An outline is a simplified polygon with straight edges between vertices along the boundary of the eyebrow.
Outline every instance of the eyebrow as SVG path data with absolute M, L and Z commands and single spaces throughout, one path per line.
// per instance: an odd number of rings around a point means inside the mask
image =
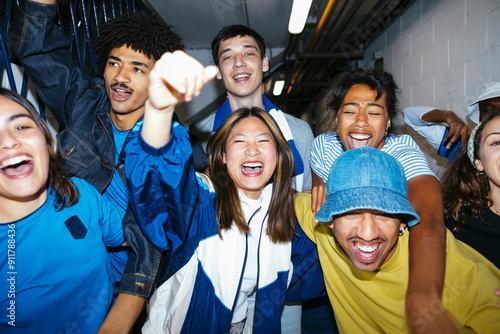
M 136 61 L 131 61 L 130 63 L 133 65 L 141 67 L 149 68 L 148 65 L 147 65 L 144 63 Z M 108 59 L 110 59 L 121 62 L 123 61 L 118 57 L 114 56 L 109 56 Z
M 15 121 L 16 119 L 23 118 L 27 118 L 34 121 L 35 120 L 31 117 L 32 116 L 27 114 L 21 113 L 20 114 L 16 114 L 9 117 L 7 120 L 9 122 Z
M 249 49 L 247 48 L 253 49 L 258 52 L 258 50 L 256 46 L 249 44 L 245 45 L 244 45 L 240 48 L 245 49 Z M 232 48 L 227 48 L 223 50 L 222 50 L 219 55 L 220 58 L 224 53 L 225 53 L 230 51 L 234 49 Z
M 343 104 L 342 107 L 346 106 L 347 105 L 359 106 L 359 103 L 357 102 L 350 102 Z M 370 106 L 374 106 L 378 107 L 382 109 L 385 109 L 382 106 L 376 103 L 369 103 L 366 105 Z
M 498 131 L 490 133 L 489 134 L 485 136 L 484 140 L 486 140 L 489 136 L 496 135 L 500 135 L 500 132 Z

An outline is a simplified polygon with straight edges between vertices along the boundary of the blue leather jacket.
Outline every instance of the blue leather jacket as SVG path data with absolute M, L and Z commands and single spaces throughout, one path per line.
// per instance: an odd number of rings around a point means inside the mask
M 67 171 L 76 176 L 84 179 L 94 186 L 100 193 L 104 193 L 116 170 L 126 186 L 127 182 L 124 172 L 124 153 L 120 154 L 119 161 L 115 161 L 115 153 L 112 125 L 109 115 L 110 105 L 102 79 L 98 78 L 93 79 L 83 76 L 74 62 L 69 50 L 69 42 L 62 32 L 54 23 L 57 11 L 57 5 L 45 5 L 29 1 L 21 0 L 10 23 L 8 34 L 9 51 L 13 60 L 18 60 L 27 72 L 39 95 L 59 123 L 61 131 L 58 135 L 58 152 Z M 161 254 L 147 239 L 141 231 L 131 210 L 128 210 L 123 221 L 124 234 L 131 246 L 131 252 L 119 288 L 118 292 L 149 298 L 153 290 L 155 279 L 160 266 Z M 197 152 L 204 152 L 200 146 Z M 206 157 L 201 153 L 200 160 Z

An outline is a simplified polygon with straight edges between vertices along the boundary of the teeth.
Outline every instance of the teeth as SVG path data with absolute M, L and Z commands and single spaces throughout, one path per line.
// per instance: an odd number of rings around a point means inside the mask
M 371 253 L 375 252 L 378 248 L 380 244 L 378 244 L 375 246 L 366 246 L 355 244 L 356 249 L 360 250 L 361 251 L 367 253 Z
M 244 162 L 243 167 L 250 168 L 261 167 L 264 165 L 261 163 L 245 163 Z
M 8 159 L 4 161 L 0 167 L 2 168 L 6 168 L 10 166 L 18 164 L 25 161 L 31 161 L 32 159 L 31 157 L 24 155 L 23 156 L 19 156 Z
M 125 93 L 127 91 L 120 89 L 116 89 L 116 91 L 123 92 Z
M 365 140 L 371 138 L 371 135 L 367 134 L 350 134 L 350 136 L 357 140 Z
M 235 75 L 234 79 L 246 78 L 250 76 L 251 75 L 245 74 L 241 74 L 236 76 Z

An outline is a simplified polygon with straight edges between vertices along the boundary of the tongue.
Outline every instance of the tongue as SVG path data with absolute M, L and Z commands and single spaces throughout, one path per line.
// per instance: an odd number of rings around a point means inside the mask
M 9 167 L 4 169 L 6 175 L 9 176 L 16 176 L 20 175 L 29 171 L 31 167 L 31 165 L 27 163 L 23 163 L 15 167 Z
M 261 167 L 244 167 L 244 165 L 242 169 L 244 173 L 255 173 L 260 171 L 261 169 Z
M 368 143 L 369 139 L 363 140 L 358 140 L 351 137 L 350 136 L 350 140 L 351 148 L 356 148 L 363 147 L 367 145 L 368 145 Z

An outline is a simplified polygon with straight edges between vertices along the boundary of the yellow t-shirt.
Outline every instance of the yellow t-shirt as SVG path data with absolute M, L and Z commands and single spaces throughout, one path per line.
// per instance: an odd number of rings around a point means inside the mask
M 319 257 L 324 276 L 327 292 L 334 311 L 340 333 L 405 333 L 410 331 L 405 308 L 405 299 L 409 275 L 408 252 L 409 232 L 399 238 L 398 246 L 391 259 L 374 272 L 366 272 L 356 269 L 334 236 L 333 232 L 326 224 L 320 225 L 315 223 L 311 208 L 310 194 L 300 193 L 295 195 L 294 201 L 297 218 L 306 235 L 317 245 Z M 445 280 L 443 298 L 443 305 L 455 318 L 465 332 L 474 331 L 480 333 L 500 333 L 500 309 L 497 305 L 498 299 L 494 294 L 494 290 L 500 287 L 500 270 L 476 251 L 457 240 L 448 231 Z M 432 316 L 433 310 L 429 310 L 429 316 Z M 422 323 L 422 329 L 426 324 Z

